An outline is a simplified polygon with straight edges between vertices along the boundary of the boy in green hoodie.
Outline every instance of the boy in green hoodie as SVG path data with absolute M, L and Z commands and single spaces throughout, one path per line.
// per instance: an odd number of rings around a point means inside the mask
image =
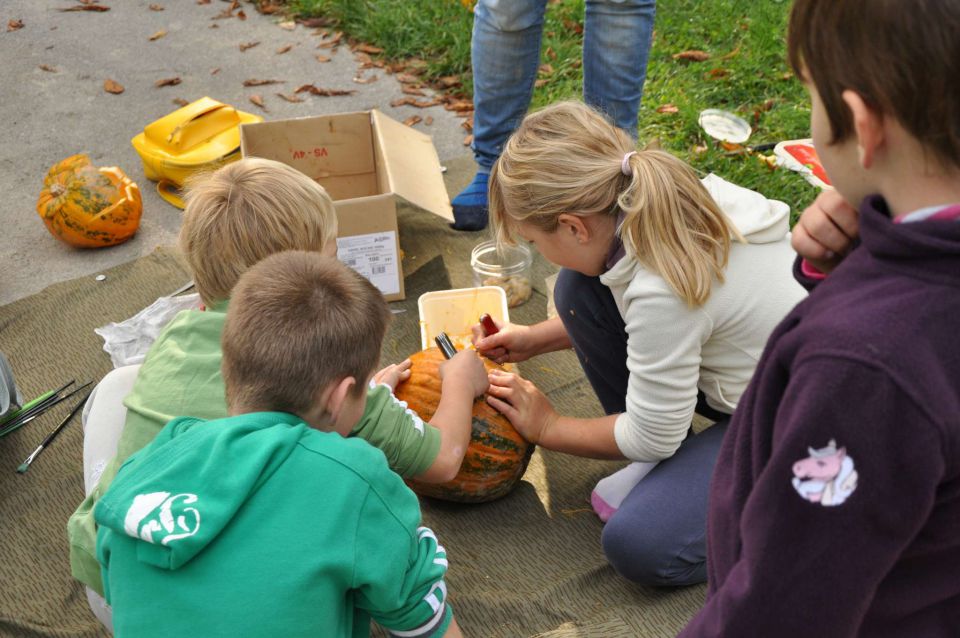
M 336 254 L 337 219 L 332 200 L 320 185 L 290 166 L 261 158 L 246 158 L 227 165 L 190 187 L 180 235 L 180 248 L 190 268 L 205 309 L 182 311 L 164 328 L 148 352 L 129 396 L 111 398 L 127 406 L 126 419 L 115 457 L 106 465 L 98 482 L 68 521 L 71 574 L 101 595 L 100 567 L 95 558 L 96 530 L 93 511 L 97 501 L 110 484 L 123 461 L 150 442 L 167 422 L 180 415 L 214 420 L 228 415 L 220 369 L 221 357 L 220 340 L 232 288 L 247 269 L 265 257 L 286 250 L 309 250 L 332 256 Z M 472 401 L 463 401 L 447 391 L 448 386 L 458 385 L 457 375 L 479 374 L 484 368 L 476 354 L 465 350 L 456 356 L 465 360 L 445 384 L 440 406 L 430 423 L 426 423 L 393 396 L 392 391 L 409 373 L 409 361 L 383 369 L 375 378 L 377 385 L 368 394 L 367 409 L 351 434 L 369 442 L 383 450 L 394 472 L 426 482 L 445 482 L 458 473 L 470 438 Z
M 230 417 L 208 421 L 189 417 L 173 419 L 150 444 L 127 460 L 94 510 L 98 526 L 97 554 L 117 636 L 295 636 L 352 637 L 369 636 L 371 618 L 399 637 L 460 636 L 449 605 L 444 579 L 447 555 L 431 530 L 422 526 L 417 498 L 389 467 L 382 452 L 365 441 L 347 436 L 364 412 L 368 384 L 373 375 L 390 314 L 379 292 L 364 278 L 333 259 L 311 252 L 289 251 L 266 258 L 243 275 L 234 290 L 223 333 L 223 374 Z M 482 373 L 457 386 L 468 404 L 487 389 L 486 375 Z M 459 364 L 451 360 L 441 375 Z

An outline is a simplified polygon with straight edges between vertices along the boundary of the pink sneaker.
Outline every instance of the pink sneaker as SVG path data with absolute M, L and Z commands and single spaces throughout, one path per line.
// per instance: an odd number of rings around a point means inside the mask
M 601 498 L 597 492 L 593 491 L 591 494 L 591 506 L 602 522 L 607 522 L 618 509 L 609 504 Z

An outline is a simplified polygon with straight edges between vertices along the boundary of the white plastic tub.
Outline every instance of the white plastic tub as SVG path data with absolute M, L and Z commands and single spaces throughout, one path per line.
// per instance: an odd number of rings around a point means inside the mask
M 427 349 L 436 345 L 434 339 L 440 332 L 446 332 L 460 349 L 465 338 L 469 342 L 471 326 L 477 324 L 481 315 L 486 313 L 499 322 L 508 322 L 509 318 L 506 294 L 502 288 L 495 286 L 481 287 L 427 292 L 419 297 L 418 304 L 420 323 L 422 349 Z

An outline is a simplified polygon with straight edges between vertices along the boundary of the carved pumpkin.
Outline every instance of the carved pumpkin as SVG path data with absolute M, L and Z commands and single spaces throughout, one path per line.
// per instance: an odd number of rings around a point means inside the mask
M 506 418 L 480 398 L 474 403 L 471 439 L 460 470 L 454 480 L 441 484 L 430 484 L 408 479 L 407 484 L 419 495 L 451 501 L 471 503 L 485 502 L 499 498 L 510 492 L 524 473 L 534 449 L 514 428 Z M 436 411 L 441 395 L 440 365 L 445 359 L 436 347 L 412 355 L 411 377 L 399 386 L 396 395 L 425 420 L 431 419 Z M 484 360 L 488 370 L 498 366 L 494 363 Z
M 56 164 L 48 171 L 37 204 L 37 211 L 50 233 L 59 239 L 75 247 L 90 248 L 116 245 L 130 239 L 137 231 L 142 211 L 142 202 L 139 188 L 117 167 L 94 167 L 87 155 L 79 154 L 67 158 Z

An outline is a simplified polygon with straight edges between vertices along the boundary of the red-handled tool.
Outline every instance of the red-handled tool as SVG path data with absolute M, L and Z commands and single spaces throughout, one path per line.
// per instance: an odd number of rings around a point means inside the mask
M 488 337 L 496 334 L 499 330 L 494 321 L 489 314 L 485 313 L 479 319 L 481 325 L 484 337 Z

